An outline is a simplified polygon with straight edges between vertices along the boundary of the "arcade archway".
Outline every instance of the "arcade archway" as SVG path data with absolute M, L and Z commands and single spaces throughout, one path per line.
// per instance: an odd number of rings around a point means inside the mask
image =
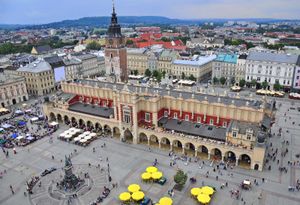
M 200 157 L 202 159 L 208 159 L 208 148 L 206 146 L 202 145 L 201 144 L 198 148 L 197 153 L 198 151 L 197 156 Z
M 216 148 L 215 148 L 211 150 L 210 154 L 210 158 L 214 160 L 222 160 L 222 153 L 220 149 Z

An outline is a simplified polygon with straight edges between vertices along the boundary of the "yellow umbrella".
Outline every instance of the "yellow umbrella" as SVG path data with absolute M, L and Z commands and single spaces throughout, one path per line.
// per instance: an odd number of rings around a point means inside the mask
M 205 194 L 199 194 L 197 198 L 197 199 L 200 203 L 205 204 L 209 203 L 211 199 L 210 196 L 209 196 Z
M 201 188 L 201 192 L 204 194 L 208 195 L 212 195 L 214 193 L 214 189 L 213 188 L 208 186 L 205 186 Z
M 159 170 L 157 168 L 153 166 L 149 166 L 148 168 L 147 166 L 146 172 L 151 173 L 156 172 Z
M 196 196 L 197 196 L 202 193 L 200 192 L 203 191 L 199 188 L 192 188 L 191 191 L 191 195 Z
M 151 174 L 146 172 L 142 174 L 141 177 L 143 180 L 149 180 L 151 178 Z
M 143 192 L 139 191 L 136 192 L 135 191 L 132 195 L 132 197 L 135 201 L 139 201 L 143 199 L 145 195 Z
M 171 198 L 167 197 L 164 197 L 160 199 L 159 202 L 160 205 L 172 205 L 173 202 Z
M 133 193 L 134 192 L 138 192 L 140 190 L 140 186 L 137 184 L 132 184 L 128 186 L 128 191 Z
M 130 200 L 131 196 L 130 193 L 126 192 L 124 192 L 119 195 L 119 199 L 122 201 L 126 201 Z
M 158 172 L 160 171 L 152 173 L 152 178 L 157 180 L 161 178 L 162 178 L 163 175 L 162 172 Z

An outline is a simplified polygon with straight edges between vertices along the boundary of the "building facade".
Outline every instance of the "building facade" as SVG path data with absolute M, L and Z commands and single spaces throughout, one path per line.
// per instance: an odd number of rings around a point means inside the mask
M 213 62 L 216 58 L 215 54 L 210 56 L 195 56 L 193 59 L 189 60 L 174 60 L 171 65 L 170 73 L 169 74 L 179 79 L 182 78 L 183 73 L 186 78 L 193 76 L 195 77 L 196 81 L 200 81 L 207 78 L 211 79 L 210 78 L 212 71 Z
M 265 101 L 256 101 L 237 98 L 230 98 L 222 96 L 216 96 L 199 93 L 157 88 L 152 88 L 116 83 L 88 80 L 79 80 L 75 82 L 62 82 L 63 95 L 44 105 L 44 111 L 49 120 L 66 121 L 71 121 L 81 127 L 86 126 L 94 128 L 100 128 L 105 134 L 113 136 L 121 140 L 136 143 L 143 143 L 163 149 L 170 150 L 191 156 L 199 157 L 203 159 L 221 160 L 252 169 L 262 170 L 265 156 L 265 135 L 270 127 L 270 123 L 263 123 L 273 116 L 273 112 L 269 104 Z M 249 132 L 244 129 L 251 131 L 251 137 L 245 136 Z M 244 122 L 243 126 L 236 122 Z M 257 126 L 254 131 L 252 126 Z
M 18 75 L 25 77 L 25 79 L 27 90 L 29 95 L 36 95 L 41 96 L 47 94 L 48 94 L 54 91 L 55 85 L 54 72 L 50 64 L 43 60 L 39 59 L 23 67 L 20 67 L 17 71 Z
M 0 74 L 0 102 L 2 107 L 6 107 L 28 100 L 28 95 L 26 87 L 25 79 L 24 77 L 9 75 Z
M 131 49 L 127 49 L 127 60 L 128 68 L 129 72 L 134 72 L 132 71 L 137 70 L 139 75 L 143 75 L 148 67 L 148 60 L 147 49 L 145 48 L 137 49 L 139 48 L 135 48 Z
M 115 12 L 115 8 L 113 5 L 113 11 L 111 19 L 111 23 L 108 29 L 107 37 L 106 40 L 105 57 L 105 61 L 106 75 L 114 77 L 116 82 L 125 82 L 128 80 L 127 59 L 127 51 L 125 47 L 125 40 L 122 34 L 121 33 L 121 28 L 118 22 L 117 16 Z
M 255 80 L 259 83 L 266 81 L 272 89 L 274 84 L 278 83 L 285 88 L 290 89 L 292 85 L 294 72 L 295 72 L 297 62 L 299 55 L 294 55 L 282 53 L 277 53 L 255 52 L 250 52 L 247 58 L 246 63 L 246 74 L 245 74 L 247 83 L 253 81 L 251 80 Z

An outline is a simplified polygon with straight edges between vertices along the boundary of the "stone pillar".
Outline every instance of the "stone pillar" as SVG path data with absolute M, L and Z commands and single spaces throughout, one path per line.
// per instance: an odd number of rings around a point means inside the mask
M 150 137 L 146 139 L 148 139 L 148 143 L 147 141 L 149 147 L 150 145 Z
M 195 149 L 195 155 L 193 156 L 197 157 L 198 155 L 198 151 L 199 150 Z
M 211 154 L 212 153 L 208 152 L 208 160 L 212 159 L 211 158 Z
M 158 141 L 159 145 L 159 149 L 161 149 L 161 140 Z
M 170 146 L 170 151 L 173 151 L 173 143 L 171 141 Z
M 158 119 L 157 121 L 158 117 L 158 113 L 156 112 L 155 111 L 152 115 L 152 124 L 156 125 L 154 126 L 157 127 Z
M 236 159 L 236 161 L 235 165 L 238 166 L 239 164 L 239 159 Z
M 185 152 L 185 146 L 182 146 L 182 153 L 184 156 Z

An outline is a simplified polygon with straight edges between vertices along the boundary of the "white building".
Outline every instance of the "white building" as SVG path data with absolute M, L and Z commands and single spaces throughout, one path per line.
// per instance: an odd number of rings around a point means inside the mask
M 291 88 L 292 84 L 294 72 L 298 58 L 298 55 L 294 55 L 282 53 L 278 53 L 256 52 L 250 52 L 247 58 L 246 63 L 246 81 L 249 82 L 255 80 L 259 83 L 266 81 L 272 89 L 274 84 L 278 83 L 286 88 Z

